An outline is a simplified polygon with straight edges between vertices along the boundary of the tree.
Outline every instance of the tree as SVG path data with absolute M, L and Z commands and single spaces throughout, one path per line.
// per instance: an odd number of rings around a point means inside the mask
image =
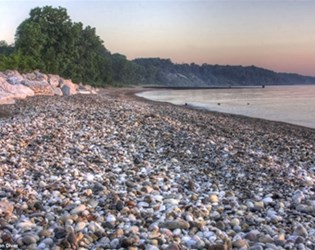
M 58 74 L 62 76 L 71 78 L 75 81 L 79 82 L 94 83 L 107 82 L 111 81 L 111 61 L 109 51 L 103 46 L 103 42 L 96 34 L 95 28 L 88 26 L 84 29 L 82 23 L 73 23 L 67 13 L 66 8 L 54 8 L 50 6 L 40 8 L 38 7 L 30 11 L 30 17 L 21 23 L 18 28 L 16 34 L 16 48 L 22 55 L 30 57 L 35 61 L 38 68 L 44 72 Z
M 0 43 L 0 55 L 7 56 L 8 56 L 14 52 L 14 46 L 12 45 L 8 45 L 6 41 L 1 40 Z
M 68 66 L 69 60 L 69 54 L 71 53 L 73 41 L 76 37 L 72 36 L 72 24 L 70 18 L 67 14 L 66 9 L 60 7 L 58 8 L 54 8 L 50 6 L 32 9 L 30 13 L 30 17 L 20 24 L 16 33 L 16 48 L 24 55 L 33 57 L 36 61 L 40 62 L 40 69 L 47 72 L 63 74 Z
M 111 54 L 105 47 L 102 40 L 96 34 L 96 29 L 90 26 L 84 27 L 81 22 L 72 22 L 65 8 L 54 8 L 49 6 L 33 8 L 30 12 L 29 17 L 20 24 L 17 29 L 15 39 L 15 47 L 9 45 L 3 41 L 0 42 L 0 70 L 11 69 L 17 69 L 23 72 L 30 71 L 38 69 L 45 73 L 49 73 L 58 74 L 64 77 L 69 78 L 76 82 L 80 82 L 103 86 L 114 83 L 119 84 L 141 83 L 149 81 L 154 82 L 159 73 L 158 68 L 162 66 L 167 67 L 171 64 L 170 60 L 152 60 L 152 68 L 145 68 L 144 66 L 128 60 L 124 55 L 118 54 Z

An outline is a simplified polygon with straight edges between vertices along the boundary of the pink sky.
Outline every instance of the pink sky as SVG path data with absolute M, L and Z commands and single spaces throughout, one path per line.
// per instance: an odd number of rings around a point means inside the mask
M 98 34 L 104 40 L 106 48 L 113 52 L 118 52 L 124 54 L 130 59 L 142 57 L 155 57 L 170 58 L 173 62 L 198 63 L 241 65 L 254 65 L 282 72 L 292 72 L 315 76 L 315 1 L 291 0 L 232 0 L 228 1 L 218 0 L 107 0 L 100 1 L 45 0 L 0 0 L 0 40 L 13 42 L 16 28 L 28 15 L 30 9 L 39 6 L 49 5 L 66 7 L 73 21 L 79 21 L 96 28 Z

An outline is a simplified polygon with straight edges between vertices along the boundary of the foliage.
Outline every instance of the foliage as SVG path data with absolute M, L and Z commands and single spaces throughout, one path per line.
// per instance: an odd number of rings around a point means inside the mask
M 65 8 L 54 8 L 50 6 L 33 8 L 28 18 L 19 25 L 16 32 L 15 45 L 9 45 L 4 41 L 0 41 L 0 70 L 16 69 L 22 72 L 26 72 L 38 69 L 45 73 L 58 74 L 66 78 L 70 78 L 74 81 L 86 83 L 100 87 L 109 86 L 124 86 L 128 84 L 148 84 L 174 86 L 197 86 L 228 85 L 252 85 L 259 84 L 301 82 L 307 83 L 315 80 L 311 78 L 302 78 L 298 75 L 280 74 L 255 67 L 230 66 L 186 64 L 173 64 L 170 59 L 151 58 L 143 59 L 127 60 L 126 56 L 117 53 L 112 55 L 105 47 L 102 40 L 97 36 L 95 28 L 88 26 L 84 27 L 81 22 L 72 22 Z
M 13 53 L 14 49 L 14 46 L 12 45 L 8 45 L 6 42 L 6 41 L 1 40 L 0 43 L 0 55 L 7 56 L 8 56 Z
M 127 60 L 126 56 L 117 53 L 112 55 L 112 63 L 113 77 L 113 81 L 116 83 L 135 84 L 140 82 L 141 81 L 141 77 L 143 73 L 143 67 L 128 60 Z
M 199 65 L 193 63 L 191 64 L 174 64 L 169 59 L 151 58 L 143 58 L 139 59 L 135 59 L 133 62 L 141 66 L 144 73 L 143 74 L 144 78 L 140 83 L 148 83 L 158 85 L 170 86 L 193 87 L 224 86 L 239 86 L 260 85 L 303 84 L 315 83 L 315 78 L 292 74 L 278 73 L 265 69 L 253 66 L 245 67 L 241 66 L 217 65 L 211 65 L 207 64 Z
M 100 87 L 110 85 L 118 86 L 128 84 L 133 84 L 139 82 L 142 67 L 128 60 L 124 55 L 116 54 L 112 54 L 104 47 L 103 42 L 96 34 L 96 29 L 89 26 L 83 27 L 82 23 L 72 22 L 65 8 L 54 8 L 50 6 L 46 6 L 41 8 L 38 7 L 31 10 L 29 17 L 20 24 L 17 29 L 15 39 L 15 46 L 8 45 L 5 41 L 0 41 L 0 70 L 12 69 L 16 69 L 23 72 L 38 69 L 45 73 L 59 74 L 64 77 L 69 78 L 76 82 L 80 82 L 92 84 Z
M 76 23 L 72 22 L 65 8 L 54 8 L 50 6 L 45 7 L 32 9 L 30 13 L 30 17 L 20 24 L 16 33 L 16 48 L 22 55 L 32 57 L 37 63 L 38 69 L 44 72 L 58 74 L 62 76 L 71 78 L 75 81 L 96 83 L 101 81 L 108 82 L 111 80 L 111 71 L 110 54 L 103 45 L 103 41 L 96 35 L 95 29 L 88 26 L 84 28 L 82 23 Z
M 38 64 L 37 63 L 32 57 L 28 56 L 20 55 L 22 54 L 18 52 L 14 52 L 8 56 L 0 55 L 0 71 L 4 71 L 10 69 L 18 70 L 23 73 L 32 71 L 32 70 L 36 69 Z

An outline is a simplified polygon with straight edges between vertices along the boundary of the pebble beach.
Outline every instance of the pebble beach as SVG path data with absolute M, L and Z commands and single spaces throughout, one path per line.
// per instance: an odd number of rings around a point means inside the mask
M 101 90 L 97 95 L 49 96 L 36 96 L 17 101 L 11 105 L 0 106 L 0 249 L 128 249 L 165 250 L 198 249 L 223 250 L 232 249 L 271 250 L 281 249 L 314 250 L 315 244 L 315 130 L 283 123 L 218 113 L 144 100 L 133 95 L 136 90 Z

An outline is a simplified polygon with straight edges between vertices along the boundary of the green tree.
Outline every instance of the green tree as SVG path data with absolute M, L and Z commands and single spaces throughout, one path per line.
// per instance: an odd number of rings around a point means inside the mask
M 40 69 L 47 72 L 64 74 L 67 67 L 70 62 L 69 57 L 71 53 L 73 42 L 77 37 L 72 36 L 72 24 L 70 18 L 67 13 L 66 9 L 60 7 L 58 8 L 54 8 L 50 6 L 32 9 L 30 13 L 30 17 L 20 24 L 16 33 L 16 47 L 24 56 L 30 56 L 40 63 Z
M 92 83 L 111 82 L 111 65 L 110 52 L 104 47 L 103 42 L 96 34 L 95 28 L 88 26 L 84 29 L 82 23 L 73 23 L 67 13 L 66 9 L 61 7 L 57 8 L 47 6 L 42 8 L 38 7 L 30 11 L 30 17 L 21 23 L 18 28 L 16 34 L 16 49 L 23 55 L 31 58 L 36 62 L 36 66 L 43 72 L 58 74 L 62 76 L 71 78 L 75 81 L 80 82 Z
M 1 40 L 0 43 L 0 55 L 7 56 L 8 56 L 14 52 L 14 46 L 12 45 L 8 45 L 6 41 Z
M 37 66 L 38 64 L 37 63 L 32 57 L 28 56 L 21 55 L 21 53 L 17 52 L 15 52 L 7 56 L 0 55 L 0 71 L 4 71 L 8 69 L 13 69 L 18 70 L 23 73 L 32 71 L 34 69 L 38 68 Z

